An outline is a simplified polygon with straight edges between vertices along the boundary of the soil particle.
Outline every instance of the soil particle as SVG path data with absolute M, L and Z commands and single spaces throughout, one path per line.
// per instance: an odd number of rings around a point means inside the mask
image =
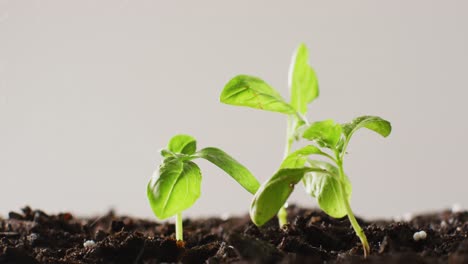
M 283 258 L 283 253 L 272 244 L 267 241 L 263 240 L 247 235 L 233 233 L 228 236 L 227 241 L 231 246 L 237 250 L 241 258 L 245 260 L 260 263 L 273 263 L 278 261 Z
M 77 218 L 68 212 L 55 215 L 25 207 L 19 212 L 10 212 L 7 219 L 0 219 L 0 263 L 116 263 L 211 263 L 363 263 L 464 263 L 468 263 L 468 212 L 446 210 L 441 212 L 416 216 L 405 222 L 387 221 L 365 221 L 358 218 L 368 238 L 372 251 L 370 256 L 364 261 L 360 241 L 355 235 L 347 219 L 334 219 L 318 210 L 309 210 L 290 206 L 289 211 L 290 224 L 279 229 L 276 218 L 259 228 L 252 224 L 248 217 L 214 218 L 194 220 L 188 219 L 184 221 L 184 242 L 174 241 L 174 225 L 116 215 L 112 211 L 100 217 L 87 219 Z M 425 239 L 414 239 L 414 234 L 423 230 L 427 234 Z

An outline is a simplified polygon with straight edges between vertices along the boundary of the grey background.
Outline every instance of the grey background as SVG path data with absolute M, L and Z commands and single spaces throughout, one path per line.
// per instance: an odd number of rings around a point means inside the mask
M 332 118 L 342 123 L 362 114 L 379 115 L 391 121 L 394 129 L 390 138 L 383 139 L 367 131 L 359 132 L 351 143 L 345 167 L 354 185 L 352 205 L 357 214 L 372 217 L 396 216 L 408 212 L 417 212 L 448 207 L 455 203 L 466 204 L 468 177 L 465 171 L 468 127 L 466 116 L 468 41 L 468 3 L 464 1 L 131 1 L 1 1 L 0 8 L 0 215 L 27 204 L 54 212 L 65 210 L 84 215 L 92 215 L 114 207 L 120 213 L 152 218 L 145 191 L 147 181 L 160 161 L 158 150 L 176 133 L 189 133 L 196 137 L 200 146 L 220 147 L 241 161 L 262 181 L 270 177 L 281 162 L 284 146 L 286 119 L 284 115 L 222 105 L 218 101 L 220 91 L 230 78 L 240 72 L 260 76 L 287 96 L 287 73 L 291 55 L 299 42 L 305 42 L 311 50 L 311 62 L 317 71 L 321 87 L 321 97 L 310 107 L 309 120 Z M 186 214 L 193 216 L 246 213 L 251 197 L 220 170 L 205 162 L 199 162 L 204 174 L 202 197 Z M 290 200 L 306 206 L 316 206 L 315 202 L 298 188 Z

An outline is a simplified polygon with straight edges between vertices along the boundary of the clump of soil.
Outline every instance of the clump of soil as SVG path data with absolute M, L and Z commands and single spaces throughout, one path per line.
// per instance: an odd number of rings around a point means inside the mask
M 279 228 L 275 219 L 261 228 L 254 226 L 247 216 L 226 219 L 214 218 L 193 220 L 189 219 L 184 221 L 184 231 L 185 243 L 175 242 L 174 237 L 174 225 L 165 223 L 160 223 L 116 215 L 112 212 L 98 218 L 85 219 L 77 218 L 68 213 L 49 215 L 44 212 L 26 207 L 20 213 L 10 212 L 8 219 L 0 219 L 0 263 L 159 263 L 163 262 L 208 263 L 359 263 L 363 261 L 361 246 L 347 219 L 334 219 L 317 210 L 311 210 L 294 207 L 289 208 L 290 225 Z M 468 212 L 443 212 L 421 215 L 405 222 L 383 221 L 366 221 L 358 219 L 366 233 L 372 250 L 371 256 L 367 258 L 366 263 L 468 263 Z M 426 239 L 415 241 L 413 237 L 414 233 L 422 230 L 427 233 Z

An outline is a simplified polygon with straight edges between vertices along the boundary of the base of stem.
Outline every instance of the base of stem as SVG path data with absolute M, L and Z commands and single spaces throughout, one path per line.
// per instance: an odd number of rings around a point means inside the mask
M 370 247 L 368 243 L 367 238 L 364 232 L 357 221 L 355 217 L 347 200 L 345 200 L 348 218 L 356 234 L 359 238 L 362 244 L 365 259 L 370 253 Z
M 178 213 L 177 215 L 176 213 L 176 221 L 175 226 L 176 236 L 176 240 L 181 241 L 183 241 L 183 226 L 182 213 Z
M 287 212 L 284 206 L 278 211 L 277 218 L 278 216 L 279 226 L 280 228 L 285 225 L 288 224 L 287 217 Z

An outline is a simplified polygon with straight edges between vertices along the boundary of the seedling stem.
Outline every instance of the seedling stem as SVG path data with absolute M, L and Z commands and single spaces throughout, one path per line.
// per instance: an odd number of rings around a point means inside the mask
M 304 121 L 307 122 L 298 114 L 295 116 L 288 116 L 287 133 L 286 138 L 286 142 L 284 154 L 284 158 L 285 158 L 290 154 L 292 145 L 294 141 L 294 136 L 295 128 L 293 127 L 295 122 L 295 119 L 300 118 Z M 279 223 L 279 227 L 281 227 L 287 224 L 288 224 L 287 218 L 287 214 L 286 205 L 282 206 L 284 207 L 281 207 L 277 214 L 278 219 Z
M 359 238 L 362 244 L 365 259 L 370 253 L 370 247 L 368 243 L 367 238 L 364 232 L 360 226 L 356 218 L 355 217 L 351 208 L 344 189 L 342 185 L 340 183 L 340 187 L 348 218 L 356 234 Z M 344 180 L 345 176 L 343 167 L 343 163 L 342 159 L 338 154 L 337 157 L 337 164 L 339 168 L 339 174 L 340 180 Z
M 181 212 L 177 214 L 176 215 L 176 223 L 175 227 L 176 235 L 176 240 L 184 241 L 183 240 L 183 225 L 182 214 Z
M 280 208 L 277 215 L 279 223 L 280 228 L 281 227 L 287 224 L 287 216 L 286 205 L 284 205 L 284 206 Z

